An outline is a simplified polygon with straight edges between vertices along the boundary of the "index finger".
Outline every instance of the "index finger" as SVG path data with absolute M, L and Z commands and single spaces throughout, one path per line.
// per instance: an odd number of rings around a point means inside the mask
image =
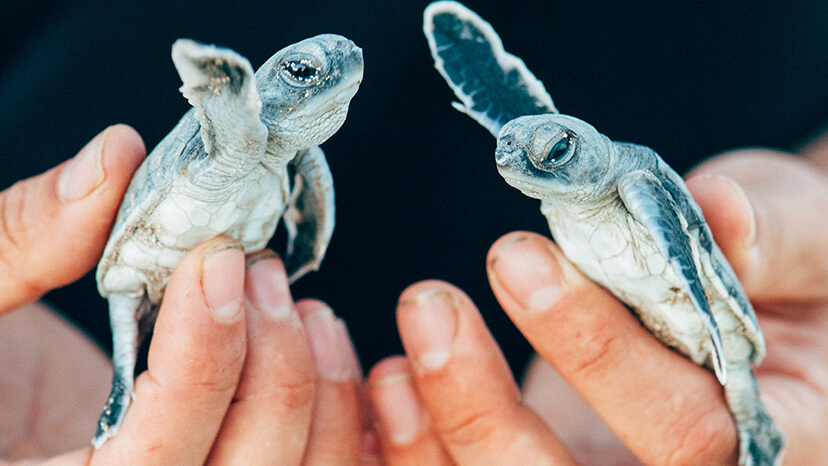
M 224 236 L 209 241 L 192 250 L 176 269 L 168 284 L 155 327 L 148 355 L 148 370 L 136 379 L 134 397 L 118 433 L 93 454 L 92 464 L 139 464 L 151 458 L 156 464 L 202 464 L 210 452 L 237 388 L 246 353 L 245 315 L 242 308 L 245 258 L 240 246 Z
M 487 266 L 492 288 L 502 307 L 532 345 L 596 411 L 636 456 L 648 464 L 722 464 L 735 462 L 737 447 L 736 430 L 723 398 L 721 387 L 711 373 L 662 345 L 642 326 L 623 304 L 586 277 L 566 259 L 556 245 L 548 239 L 536 234 L 516 232 L 499 239 L 490 250 Z

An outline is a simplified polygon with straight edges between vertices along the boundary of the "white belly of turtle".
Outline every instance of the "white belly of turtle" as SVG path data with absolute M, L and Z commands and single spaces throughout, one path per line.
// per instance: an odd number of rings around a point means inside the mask
M 117 258 L 104 277 L 102 286 L 109 292 L 133 292 L 145 288 L 150 301 L 158 304 L 164 288 L 173 271 L 189 250 L 203 242 L 220 235 L 227 235 L 239 240 L 246 253 L 262 249 L 273 235 L 284 208 L 284 200 L 288 198 L 286 172 L 273 173 L 260 166 L 250 173 L 247 180 L 224 184 L 224 188 L 207 189 L 197 185 L 187 176 L 176 178 L 169 192 L 147 216 L 144 221 L 117 249 Z
M 618 198 L 613 206 L 587 211 L 565 210 L 544 201 L 541 212 L 547 217 L 554 239 L 568 258 L 580 268 L 583 273 L 606 288 L 633 309 L 647 329 L 663 343 L 674 348 L 698 364 L 708 364 L 713 349 L 707 329 L 692 303 L 682 282 L 667 262 L 646 230 L 627 213 Z M 728 366 L 748 366 L 754 346 L 739 328 L 743 325 L 729 308 L 736 305 L 713 270 L 708 254 L 699 248 L 697 240 L 692 243 L 695 259 L 701 262 L 701 277 L 715 319 L 719 327 Z

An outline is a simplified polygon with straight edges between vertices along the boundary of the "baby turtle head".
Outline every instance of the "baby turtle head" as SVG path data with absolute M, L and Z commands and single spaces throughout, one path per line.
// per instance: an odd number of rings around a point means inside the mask
M 546 114 L 520 117 L 509 122 L 499 132 L 496 153 L 496 162 L 500 173 L 509 184 L 533 198 L 564 197 L 575 200 L 588 200 L 599 194 L 608 181 L 613 151 L 611 141 L 588 124 L 576 118 L 558 114 Z
M 337 131 L 345 120 L 350 100 L 356 93 L 363 76 L 363 63 L 362 50 L 351 41 L 339 35 L 326 34 L 313 37 L 284 48 L 271 57 L 256 73 L 258 90 L 262 104 L 261 119 L 269 129 L 268 150 L 275 153 L 298 150 L 321 144 Z

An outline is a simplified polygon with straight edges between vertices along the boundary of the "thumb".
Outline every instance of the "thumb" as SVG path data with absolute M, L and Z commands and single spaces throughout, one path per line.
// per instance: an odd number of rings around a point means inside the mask
M 747 293 L 754 300 L 795 300 L 800 301 L 828 298 L 828 195 L 828 177 L 805 161 L 795 156 L 764 150 L 742 150 L 717 157 L 705 163 L 695 170 L 693 175 L 704 175 L 688 180 L 688 187 L 701 207 L 716 240 L 738 274 Z
M 118 207 L 133 173 L 144 158 L 145 148 L 139 135 L 129 126 L 117 125 L 108 128 L 93 139 L 72 159 L 38 176 L 19 182 L 0 193 L 0 314 L 16 308 L 39 297 L 51 289 L 68 284 L 82 276 L 94 266 L 101 254 Z

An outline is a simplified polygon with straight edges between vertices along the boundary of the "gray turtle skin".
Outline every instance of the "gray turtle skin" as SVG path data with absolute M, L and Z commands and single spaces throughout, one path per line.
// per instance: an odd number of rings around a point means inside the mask
M 334 194 L 331 174 L 320 145 L 340 128 L 363 76 L 362 50 L 351 41 L 338 35 L 321 35 L 290 45 L 270 57 L 254 75 L 250 62 L 232 50 L 181 39 L 172 46 L 172 59 L 183 82 L 181 91 L 193 107 L 151 153 L 136 172 L 125 195 L 96 273 L 100 294 L 108 299 L 113 337 L 114 378 L 111 394 L 105 405 L 93 444 L 97 448 L 117 433 L 131 399 L 137 346 L 152 326 L 168 280 L 187 252 L 202 242 L 223 234 L 237 239 L 247 254 L 264 248 L 283 217 L 289 237 L 285 263 L 291 282 L 319 267 L 334 228 Z
M 454 106 L 473 118 L 497 137 L 496 164 L 505 181 L 528 196 L 541 200 L 541 212 L 547 218 L 552 235 L 564 254 L 586 274 L 632 308 L 646 328 L 663 343 L 695 362 L 712 370 L 724 388 L 725 398 L 737 428 L 740 442 L 739 465 L 779 465 L 785 441 L 762 403 L 751 367 L 760 363 L 765 353 L 765 343 L 753 309 L 728 261 L 715 243 L 700 210 L 681 179 L 652 149 L 634 144 L 614 142 L 583 121 L 558 113 L 545 89 L 520 59 L 504 51 L 499 37 L 488 23 L 459 3 L 445 1 L 431 4 L 424 13 L 424 29 L 437 67 L 461 102 Z

